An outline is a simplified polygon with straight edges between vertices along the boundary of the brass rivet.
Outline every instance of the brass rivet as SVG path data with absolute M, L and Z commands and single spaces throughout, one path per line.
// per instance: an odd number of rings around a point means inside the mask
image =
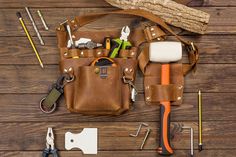
M 95 68 L 94 72 L 97 74 L 99 74 L 100 70 L 99 68 Z
M 182 86 L 177 87 L 180 89 L 181 89 L 184 87 Z
M 134 52 L 131 52 L 132 57 L 134 54 Z
M 177 100 L 181 100 L 181 97 L 178 97 Z
M 83 55 L 84 55 L 84 52 L 82 50 L 80 54 Z
M 102 53 L 100 52 L 96 53 L 99 55 Z
M 75 35 L 72 35 L 72 38 L 75 38 Z
M 64 52 L 64 56 L 67 56 L 69 54 L 66 52 Z
M 127 73 L 129 69 L 127 68 L 125 68 L 125 70 Z
M 154 31 L 154 28 L 149 29 L 152 31 Z
M 151 87 L 147 86 L 146 85 L 146 89 L 149 89 Z
M 150 97 L 146 97 L 146 100 L 150 100 Z
M 153 33 L 152 36 L 155 36 L 157 34 Z
M 72 70 L 71 66 L 68 71 L 72 71 Z
M 71 23 L 74 23 L 76 21 L 72 20 Z
M 130 69 L 129 72 L 133 72 L 133 69 Z

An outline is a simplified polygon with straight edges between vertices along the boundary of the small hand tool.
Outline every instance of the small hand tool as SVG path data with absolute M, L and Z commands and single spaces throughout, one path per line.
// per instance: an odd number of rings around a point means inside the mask
M 76 47 L 80 48 L 84 48 L 93 49 L 98 47 L 102 47 L 103 45 L 99 43 L 91 42 L 93 41 L 89 41 L 85 43 L 81 43 L 77 45 L 79 46 Z
M 52 85 L 52 88 L 47 96 L 43 98 L 42 99 L 39 106 L 42 112 L 49 114 L 50 113 L 54 112 L 56 108 L 57 104 L 57 102 L 60 97 L 63 93 L 64 92 L 63 89 L 66 83 L 73 81 L 74 77 L 69 76 L 69 74 L 64 74 L 60 76 L 55 84 Z
M 97 154 L 98 144 L 97 140 L 98 138 L 98 129 L 96 128 L 84 128 L 82 132 L 78 134 L 74 134 L 70 132 L 66 132 L 65 137 L 65 146 L 66 150 L 70 150 L 74 148 L 78 148 L 81 149 L 84 154 Z
M 182 129 L 189 129 L 190 131 L 190 137 L 191 135 L 190 140 L 190 156 L 193 157 L 194 155 L 194 143 L 193 139 L 194 141 L 193 136 L 193 128 L 185 126 L 183 126 Z
M 46 148 L 43 150 L 42 157 L 50 157 L 48 156 L 52 155 L 52 157 L 59 157 L 58 152 L 58 151 L 55 147 L 54 140 L 54 136 L 52 128 L 48 128 L 46 139 Z
M 70 26 L 67 24 L 66 27 L 67 33 L 68 31 L 69 39 L 71 44 L 71 48 L 75 48 L 75 44 L 73 40 Z
M 109 37 L 105 37 L 104 39 L 104 43 L 103 44 L 105 49 L 110 50 L 111 48 L 111 38 Z
M 173 62 L 181 60 L 182 56 L 182 44 L 179 42 L 166 42 L 160 41 L 162 42 L 154 42 L 150 43 L 149 52 L 149 57 L 150 61 L 162 63 L 161 66 L 161 84 L 163 85 L 167 85 L 167 87 L 170 83 L 170 66 L 169 62 Z M 170 141 L 170 121 L 171 105 L 170 101 L 160 101 L 160 133 L 158 153 L 162 155 L 172 155 L 173 153 L 173 149 L 171 148 Z M 181 99 L 181 97 L 178 98 Z
M 138 94 L 138 91 L 136 87 L 133 82 L 133 80 L 125 79 L 127 78 L 123 77 L 123 81 L 124 83 L 129 85 L 130 90 L 131 100 L 133 102 L 135 102 L 136 99 L 136 95 Z
M 138 127 L 136 134 L 130 134 L 131 137 L 137 137 L 139 134 L 141 130 L 142 126 L 148 127 L 148 124 L 146 123 L 142 123 L 139 125 L 139 129 Z
M 151 131 L 151 129 L 149 127 L 146 131 L 146 134 L 140 147 L 140 150 L 142 150 L 144 146 L 149 135 Z
M 30 35 L 24 22 L 20 12 L 17 12 L 16 14 L 23 28 L 25 33 L 27 36 L 28 40 L 29 40 L 32 47 L 39 62 L 42 69 L 44 67 L 41 59 L 38 52 L 32 39 Z
M 48 31 L 49 29 L 42 14 L 40 10 L 37 10 L 38 15 L 40 18 L 42 22 L 45 29 L 46 30 Z
M 117 65 L 113 59 L 106 57 L 98 57 L 100 58 L 96 58 L 91 64 L 91 66 L 111 66 L 116 67 Z
M 128 26 L 124 26 L 121 31 L 121 35 L 120 38 L 112 40 L 112 45 L 113 45 L 110 52 L 109 56 L 110 58 L 114 58 L 117 57 L 119 50 L 122 49 L 124 50 L 130 48 L 132 46 L 130 42 L 128 41 L 128 37 L 130 33 L 130 28 Z
M 35 31 L 39 40 L 41 45 L 45 45 L 40 33 L 39 32 L 39 31 L 32 16 L 28 8 L 29 7 L 25 7 L 25 9 L 29 17 Z
M 198 143 L 199 141 L 198 147 L 199 151 L 202 151 L 203 150 L 202 137 L 202 95 L 200 89 L 198 92 L 198 124 L 199 122 L 198 127 L 198 139 L 199 137 Z
M 151 129 L 149 128 L 147 129 L 146 130 L 146 134 L 141 144 L 139 149 L 142 150 L 150 133 L 151 131 Z M 129 136 L 133 137 L 137 137 L 139 134 L 141 130 L 142 126 L 148 127 L 149 125 L 146 123 L 141 123 L 138 128 L 136 134 L 130 134 Z

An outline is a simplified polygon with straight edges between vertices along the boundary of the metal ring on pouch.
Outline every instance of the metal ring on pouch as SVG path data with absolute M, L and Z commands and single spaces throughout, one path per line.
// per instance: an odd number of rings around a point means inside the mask
M 69 83 L 73 81 L 74 81 L 75 76 L 74 75 L 70 76 L 69 80 L 68 78 L 65 78 L 66 82 Z

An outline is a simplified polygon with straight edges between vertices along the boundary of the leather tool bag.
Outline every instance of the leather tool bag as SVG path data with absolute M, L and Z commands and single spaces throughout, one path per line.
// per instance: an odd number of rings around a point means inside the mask
M 131 92 L 135 80 L 138 60 L 137 59 L 137 55 L 139 48 L 138 46 L 143 42 L 161 38 L 165 33 L 158 27 L 156 25 L 144 28 L 140 27 L 133 30 L 130 35 L 130 40 L 134 47 L 128 50 L 120 50 L 118 58 L 114 58 L 114 62 L 116 66 L 103 67 L 91 66 L 92 62 L 97 58 L 102 57 L 107 57 L 109 52 L 105 49 L 101 48 L 80 50 L 80 49 L 67 48 L 67 43 L 69 38 L 64 25 L 60 25 L 57 29 L 58 46 L 60 50 L 60 72 L 70 74 L 75 80 L 65 85 L 64 90 L 65 102 L 68 109 L 71 112 L 93 115 L 119 115 L 129 109 L 131 102 Z M 143 17 L 165 28 L 169 28 L 160 18 L 148 12 L 134 9 L 135 10 L 120 10 L 111 12 L 74 17 L 76 19 L 67 21 L 71 28 L 74 41 L 80 38 L 91 38 L 93 41 L 101 43 L 105 36 L 119 37 L 121 33 L 113 32 L 115 33 L 105 32 L 95 34 L 87 32 L 79 31 L 79 28 L 108 14 L 125 14 L 139 16 Z M 141 68 L 146 77 L 149 72 L 153 71 L 146 68 L 148 62 L 146 59 L 145 52 L 142 52 L 141 57 L 139 57 Z M 160 73 L 155 71 L 156 75 Z

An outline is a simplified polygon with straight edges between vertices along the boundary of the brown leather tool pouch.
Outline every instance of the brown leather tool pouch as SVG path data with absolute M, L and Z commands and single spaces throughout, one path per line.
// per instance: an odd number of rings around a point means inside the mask
M 118 58 L 114 59 L 117 66 L 91 66 L 92 61 L 93 63 L 94 58 L 72 58 L 70 59 L 65 59 L 60 62 L 61 72 L 65 72 L 65 71 L 74 76 L 74 81 L 67 84 L 64 88 L 64 94 L 67 107 L 69 111 L 79 113 L 93 115 L 118 115 L 128 110 L 131 103 L 131 91 L 129 84 L 123 80 L 125 79 L 133 82 L 135 78 L 137 67 L 137 59 L 130 59 Z
M 101 57 L 108 57 L 109 51 L 103 48 L 91 49 L 85 49 L 67 48 L 67 43 L 69 38 L 64 24 L 61 24 L 57 29 L 58 46 L 60 50 L 60 69 L 61 73 L 67 73 L 74 79 L 65 85 L 64 90 L 65 103 L 69 111 L 83 114 L 96 115 L 119 115 L 130 109 L 129 108 L 131 103 L 135 80 L 138 60 L 137 59 L 139 46 L 142 42 L 155 40 L 162 38 L 165 34 L 157 25 L 149 27 L 133 29 L 130 35 L 130 41 L 135 46 L 128 50 L 120 50 L 118 58 L 114 58 L 115 66 L 93 66 L 91 65 L 94 60 Z M 75 41 L 81 38 L 91 38 L 95 42 L 102 43 L 105 36 L 110 36 L 117 37 L 120 33 L 117 34 L 120 30 L 112 34 L 111 32 L 97 31 L 97 35 L 93 32 L 83 31 L 79 32 L 79 28 L 108 14 L 125 14 L 139 16 L 146 18 L 153 22 L 158 24 L 173 34 L 173 33 L 165 23 L 158 17 L 146 11 L 133 9 L 129 10 L 121 10 L 110 12 L 76 17 L 74 20 L 69 20 L 65 23 L 70 26 L 73 40 Z M 146 98 L 150 97 L 152 101 L 158 101 L 164 97 L 168 97 L 172 100 L 175 100 L 182 96 L 182 90 L 178 90 L 179 87 L 183 85 L 183 76 L 177 73 L 173 73 L 173 85 L 169 85 L 168 87 L 159 87 L 158 85 L 160 81 L 158 76 L 160 69 L 160 65 L 156 64 L 151 64 L 146 67 L 148 63 L 147 57 L 142 52 L 139 57 L 140 67 L 145 76 L 145 87 L 149 87 L 154 90 L 145 90 Z M 176 64 L 171 67 L 178 70 L 182 68 L 182 64 Z M 161 94 L 160 90 L 165 91 L 169 94 Z

